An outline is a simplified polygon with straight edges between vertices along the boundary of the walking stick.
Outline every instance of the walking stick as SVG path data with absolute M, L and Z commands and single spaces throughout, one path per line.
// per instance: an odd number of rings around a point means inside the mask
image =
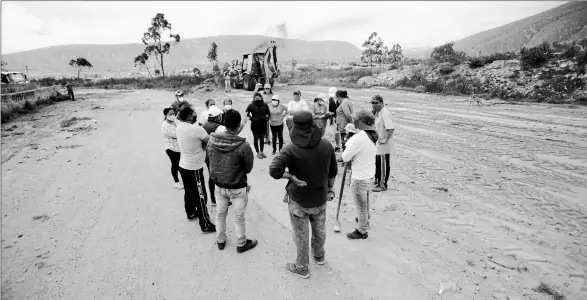
M 335 223 L 333 228 L 334 232 L 339 232 L 341 231 L 339 217 L 340 210 L 345 183 L 347 172 L 348 166 L 347 168 L 347 163 L 345 163 L 344 168 L 340 191 L 338 204 L 337 207 Z

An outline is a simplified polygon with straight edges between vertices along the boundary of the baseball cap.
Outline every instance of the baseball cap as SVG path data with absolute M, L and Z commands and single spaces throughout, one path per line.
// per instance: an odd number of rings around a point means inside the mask
M 298 90 L 294 90 L 293 93 L 295 96 L 296 94 L 301 96 L 301 92 L 298 88 Z
M 179 90 L 178 89 L 175 93 L 175 96 L 180 96 L 184 95 L 183 91 Z
M 208 110 L 208 116 L 211 117 L 215 117 L 223 113 L 223 111 L 218 107 L 214 105 L 212 106 L 210 106 Z
M 353 115 L 353 119 L 358 121 L 363 124 L 365 128 L 362 129 L 366 130 L 374 130 L 375 118 L 374 114 L 369 109 L 363 108 L 359 108 Z
M 272 98 L 272 100 L 275 100 L 280 101 L 280 99 L 279 95 L 273 95 Z
M 378 102 L 383 103 L 383 99 L 380 95 L 376 95 L 372 97 L 372 100 L 374 100 Z
M 271 89 L 271 85 L 268 83 L 267 82 L 264 86 L 264 89 Z

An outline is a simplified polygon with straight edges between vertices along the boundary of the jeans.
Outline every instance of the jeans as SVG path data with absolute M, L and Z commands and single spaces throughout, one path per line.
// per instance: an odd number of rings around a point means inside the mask
M 226 219 L 228 211 L 228 202 L 232 200 L 235 211 L 235 231 L 237 238 L 237 246 L 244 246 L 247 239 L 245 233 L 245 212 L 248 200 L 247 188 L 237 189 L 227 189 L 219 187 L 216 187 L 217 210 L 216 217 L 217 242 L 222 243 L 226 242 Z
M 178 171 L 179 171 L 180 153 L 178 152 L 173 151 L 169 149 L 166 149 L 166 152 L 170 159 L 171 163 L 171 173 L 175 183 L 179 182 Z
M 369 179 L 361 180 L 352 179 L 351 182 L 352 196 L 355 203 L 356 209 L 358 213 L 358 227 L 357 229 L 360 233 L 365 234 L 369 228 L 368 223 L 369 213 L 369 196 L 371 188 L 373 183 L 373 178 Z
M 206 203 L 207 201 L 204 195 L 205 189 L 205 182 L 203 174 L 203 168 L 196 170 L 188 170 L 180 167 L 179 171 L 181 175 L 184 187 L 184 201 L 185 211 L 188 218 L 194 215 L 198 217 L 200 226 L 203 231 L 214 227 L 214 225 L 211 221 L 207 210 Z
M 303 270 L 308 269 L 309 261 L 309 229 L 308 222 L 310 223 L 312 233 L 311 246 L 314 257 L 322 257 L 325 255 L 325 251 L 324 247 L 326 239 L 326 204 L 312 208 L 305 208 L 301 206 L 296 202 L 290 198 L 288 205 L 293 232 L 293 238 L 297 248 L 297 255 L 295 265 L 298 269 Z
M 387 188 L 388 181 L 389 177 L 390 165 L 390 154 L 386 154 L 382 155 L 376 155 L 376 165 L 375 184 L 385 188 Z
M 69 99 L 72 101 L 75 101 L 74 94 L 73 90 L 67 90 Z
M 284 124 L 275 126 L 271 125 L 270 127 L 272 135 L 272 142 L 273 150 L 276 151 L 276 144 L 278 139 L 279 141 L 279 150 L 281 150 L 283 146 L 283 125 Z

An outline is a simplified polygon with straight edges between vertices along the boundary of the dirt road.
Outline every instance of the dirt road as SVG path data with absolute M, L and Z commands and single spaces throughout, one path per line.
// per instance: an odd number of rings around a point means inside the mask
M 81 101 L 56 104 L 2 126 L 2 299 L 448 299 L 554 299 L 544 290 L 533 290 L 542 282 L 571 299 L 585 299 L 587 268 L 587 111 L 582 108 L 566 108 L 544 105 L 512 105 L 496 102 L 485 108 L 469 108 L 465 99 L 375 89 L 349 90 L 350 99 L 363 106 L 375 92 L 382 95 L 393 112 L 396 125 L 396 152 L 392 157 L 392 190 L 372 196 L 370 239 L 350 242 L 341 234 L 328 234 L 326 266 L 311 264 L 309 281 L 295 277 L 284 269 L 284 264 L 295 259 L 287 208 L 281 201 L 285 182 L 272 180 L 268 174 L 269 159 L 257 160 L 249 181 L 253 187 L 247 212 L 247 235 L 260 241 L 258 248 L 243 254 L 236 254 L 233 227 L 233 211 L 229 209 L 227 249 L 218 252 L 213 235 L 202 235 L 196 223 L 186 222 L 183 210 L 183 191 L 174 190 L 160 130 L 163 108 L 171 103 L 173 93 L 160 91 L 120 91 L 88 90 L 80 93 Z M 201 106 L 206 98 L 222 99 L 230 96 L 241 113 L 252 97 L 242 91 L 226 94 L 217 91 L 207 94 L 188 95 L 187 99 Z M 342 212 L 344 233 L 353 229 L 355 210 L 349 197 L 345 197 Z M 328 87 L 299 87 L 306 101 Z M 274 91 L 288 102 L 294 87 L 279 87 Z M 327 228 L 332 228 L 335 205 L 329 205 Z M 81 119 L 64 128 L 61 121 L 74 116 Z M 252 138 L 248 128 L 241 135 Z M 448 290 L 439 296 L 441 286 Z

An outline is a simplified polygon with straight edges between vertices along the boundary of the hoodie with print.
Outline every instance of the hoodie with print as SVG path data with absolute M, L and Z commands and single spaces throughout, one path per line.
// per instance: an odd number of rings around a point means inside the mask
M 247 174 L 250 173 L 253 167 L 254 158 L 252 150 L 246 139 L 230 132 L 221 132 L 219 133 L 213 133 L 210 137 L 207 147 L 207 153 L 209 157 L 210 165 L 210 178 L 214 184 L 221 188 L 232 189 L 247 188 Z

